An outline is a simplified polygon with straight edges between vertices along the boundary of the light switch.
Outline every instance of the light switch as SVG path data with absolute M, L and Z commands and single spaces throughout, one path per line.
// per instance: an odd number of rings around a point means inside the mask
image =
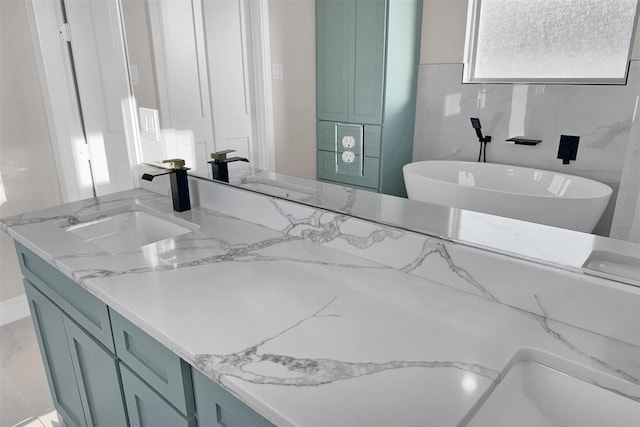
M 130 80 L 132 85 L 139 85 L 140 83 L 139 78 L 139 74 L 137 65 L 133 64 L 129 64 L 129 66 Z
M 272 78 L 275 80 L 282 80 L 283 78 L 283 64 L 272 64 Z
M 158 110 L 146 108 L 139 108 L 140 136 L 149 140 L 160 142 L 159 129 L 159 117 Z

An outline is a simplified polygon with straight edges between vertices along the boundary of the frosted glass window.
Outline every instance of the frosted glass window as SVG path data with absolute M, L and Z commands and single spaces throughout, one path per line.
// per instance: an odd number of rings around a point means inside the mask
M 625 83 L 638 11 L 638 0 L 471 0 L 468 20 L 464 82 L 528 82 Z

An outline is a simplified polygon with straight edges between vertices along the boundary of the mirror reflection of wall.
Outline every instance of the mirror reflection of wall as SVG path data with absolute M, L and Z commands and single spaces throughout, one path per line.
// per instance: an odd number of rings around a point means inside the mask
M 259 63 L 255 60 L 258 47 L 251 32 L 257 30 L 250 19 L 250 7 L 256 7 L 255 3 L 232 0 L 151 1 L 123 0 L 122 7 L 126 31 L 132 86 L 139 107 L 144 108 L 139 117 L 141 132 L 140 150 L 144 162 L 151 162 L 163 158 L 182 157 L 195 174 L 210 176 L 206 160 L 212 152 L 233 149 L 238 156 L 252 159 L 253 167 L 269 167 L 261 154 L 266 151 L 256 107 L 261 88 L 256 78 Z M 157 121 L 152 110 L 158 110 Z
M 468 117 L 481 117 L 485 133 L 495 136 L 488 150 L 488 161 L 554 170 L 595 179 L 611 186 L 615 190 L 606 212 L 595 230 L 596 234 L 607 235 L 614 229 L 616 238 L 629 238 L 630 225 L 628 218 L 638 217 L 632 213 L 623 215 L 615 214 L 616 206 L 636 212 L 637 198 L 637 176 L 629 171 L 638 164 L 637 158 L 629 160 L 628 153 L 635 154 L 632 124 L 640 78 L 640 32 L 636 31 L 631 71 L 627 85 L 607 87 L 580 85 L 533 85 L 461 84 L 468 2 L 464 0 L 424 0 L 418 91 L 417 119 L 412 161 L 449 159 L 458 160 L 474 160 L 477 156 L 477 141 L 468 121 Z M 275 172 L 311 179 L 316 178 L 315 141 L 315 2 L 311 0 L 270 0 L 268 17 L 271 60 L 269 66 L 283 72 L 271 79 Z M 556 158 L 560 134 L 581 135 L 578 159 L 567 166 Z M 516 132 L 541 139 L 542 143 L 534 148 L 515 146 L 504 141 Z M 132 24 L 127 16 L 127 1 L 140 6 L 140 1 L 123 0 L 127 37 Z M 137 68 L 140 76 L 143 58 Z M 130 46 L 130 56 L 135 54 Z M 150 36 L 146 44 L 152 44 Z

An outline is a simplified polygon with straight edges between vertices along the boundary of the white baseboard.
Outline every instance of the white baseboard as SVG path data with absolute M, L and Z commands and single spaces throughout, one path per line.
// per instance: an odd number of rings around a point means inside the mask
M 0 302 L 0 326 L 3 326 L 7 324 L 30 316 L 30 311 L 26 295 L 20 295 L 20 296 L 5 300 Z

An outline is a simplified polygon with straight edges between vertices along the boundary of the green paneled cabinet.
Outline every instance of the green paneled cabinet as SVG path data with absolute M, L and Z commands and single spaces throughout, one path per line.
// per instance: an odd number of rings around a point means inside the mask
M 405 196 L 401 167 L 412 159 L 416 93 L 421 31 L 422 0 L 316 0 L 316 36 L 318 160 L 317 176 L 319 180 L 360 186 L 384 193 Z M 354 135 L 363 135 L 354 148 L 345 147 L 341 126 L 352 126 Z M 354 156 L 342 156 L 343 151 L 353 151 Z M 326 162 L 332 152 L 332 165 Z M 377 133 L 367 131 L 375 128 Z M 351 162 L 357 163 L 355 169 Z
M 126 426 L 143 427 L 272 426 L 269 422 L 208 378 L 194 369 L 177 355 L 19 243 L 15 243 L 22 271 L 25 277 L 24 284 L 55 408 L 71 427 L 122 427 Z
M 127 425 L 115 356 L 82 329 L 29 281 L 25 279 L 24 284 L 32 315 L 54 404 L 67 423 L 73 426 L 123 426 Z
M 74 426 L 85 425 L 85 421 L 80 394 L 77 384 L 71 355 L 66 337 L 66 333 L 64 325 L 64 316 L 61 310 L 42 294 L 26 280 L 24 280 L 25 289 L 48 381 L 51 394 L 55 407 L 69 425 Z

